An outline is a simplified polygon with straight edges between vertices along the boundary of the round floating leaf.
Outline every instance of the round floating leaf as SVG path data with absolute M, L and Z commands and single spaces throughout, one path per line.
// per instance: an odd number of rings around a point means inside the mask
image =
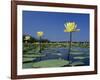
M 46 55 L 40 54 L 26 54 L 22 56 L 27 57 L 32 57 L 30 58 L 34 57 L 32 58 L 38 57 L 42 57 Z
M 84 57 L 78 56 L 80 57 L 74 57 L 74 59 L 84 59 L 88 57 Z
M 32 61 L 33 59 L 37 59 L 35 58 L 23 58 L 23 62 Z
M 84 54 L 81 52 L 72 52 L 70 54 L 77 55 L 80 54 Z
M 84 65 L 84 63 L 79 61 L 75 62 L 71 63 L 73 64 L 69 64 L 72 66 L 79 66 Z
M 69 61 L 61 59 L 55 59 L 53 60 L 48 60 L 37 62 L 33 64 L 33 67 L 58 67 L 66 65 L 70 64 L 69 63 Z

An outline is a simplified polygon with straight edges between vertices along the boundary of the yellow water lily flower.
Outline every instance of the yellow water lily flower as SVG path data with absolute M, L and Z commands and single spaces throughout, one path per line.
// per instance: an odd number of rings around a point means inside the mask
M 37 36 L 39 37 L 43 36 L 44 33 L 42 31 L 38 31 L 40 32 L 37 32 Z
M 30 38 L 30 36 L 25 36 L 25 40 L 29 40 Z
M 64 32 L 70 32 L 79 31 L 79 29 L 76 29 L 77 25 L 75 22 L 69 22 L 64 24 L 65 28 Z

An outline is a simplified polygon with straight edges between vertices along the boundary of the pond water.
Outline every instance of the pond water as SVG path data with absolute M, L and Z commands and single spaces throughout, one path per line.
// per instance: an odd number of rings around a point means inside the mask
M 75 62 L 82 62 L 85 64 L 83 66 L 89 65 L 89 48 L 84 48 L 76 47 L 72 47 L 70 52 L 69 54 L 69 49 L 67 48 L 52 48 L 46 49 L 41 52 L 41 54 L 44 54 L 46 56 L 39 57 L 33 60 L 33 62 L 37 62 L 46 60 L 55 59 L 59 59 L 60 58 L 61 59 L 68 60 L 68 56 L 70 53 L 69 60 L 71 63 L 72 64 Z
M 44 54 L 47 56 L 39 57 L 32 61 L 38 62 L 39 61 L 46 60 L 50 59 L 48 60 L 53 59 L 59 59 L 60 58 L 61 59 L 68 60 L 67 57 L 68 59 L 68 55 L 69 51 L 67 47 L 67 49 L 65 48 L 51 48 L 47 49 L 41 52 L 43 53 L 40 54 Z M 73 48 L 71 49 L 74 51 L 70 52 L 70 54 L 69 59 L 72 63 L 78 61 L 80 61 L 84 63 L 84 65 L 89 65 L 89 52 L 88 48 Z M 75 49 L 75 51 L 73 50 Z

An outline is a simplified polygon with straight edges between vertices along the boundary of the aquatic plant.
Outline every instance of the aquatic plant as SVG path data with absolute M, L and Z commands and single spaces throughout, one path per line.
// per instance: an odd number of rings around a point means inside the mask
M 30 41 L 30 36 L 26 35 L 28 36 L 25 36 L 25 40 L 24 38 L 26 44 L 29 39 Z
M 39 68 L 39 67 L 41 68 L 44 67 L 42 68 L 47 67 L 60 67 L 66 65 L 70 64 L 69 63 L 69 61 L 61 59 L 54 59 L 50 60 L 46 60 L 33 63 L 32 67 L 33 66 L 35 68 Z
M 69 32 L 70 34 L 69 49 L 68 56 L 68 60 L 71 60 L 69 59 L 70 55 L 71 48 L 72 38 L 72 32 L 76 32 L 81 30 L 79 29 L 77 29 L 77 24 L 74 22 L 67 22 L 64 24 L 65 28 L 64 32 Z
M 36 33 L 38 34 L 37 35 L 39 38 L 39 44 L 40 50 L 39 51 L 41 54 L 41 39 L 44 34 L 44 32 L 40 31 Z

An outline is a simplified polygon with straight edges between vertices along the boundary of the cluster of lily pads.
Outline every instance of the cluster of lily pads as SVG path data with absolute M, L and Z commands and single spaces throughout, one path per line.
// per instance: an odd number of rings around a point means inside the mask
M 29 44 L 25 44 L 24 42 L 23 47 L 23 68 L 37 68 L 41 67 L 39 68 L 46 67 L 55 67 L 66 66 L 64 65 L 69 66 L 69 61 L 70 62 L 69 60 L 65 60 L 65 59 L 58 57 L 60 58 L 54 59 L 40 60 L 36 61 L 37 59 L 41 59 L 41 57 L 47 57 L 47 55 L 43 53 L 45 53 L 55 55 L 61 56 L 63 53 L 59 52 L 59 50 L 55 50 L 55 48 L 59 49 L 61 48 L 68 49 L 68 45 L 65 44 L 67 43 L 59 43 L 55 42 L 57 43 L 44 43 L 42 44 L 42 48 L 43 48 L 41 53 L 39 53 L 39 46 L 38 48 L 39 43 L 30 44 L 29 42 Z M 78 60 L 77 62 L 72 62 L 70 65 L 71 66 L 79 65 L 83 65 L 85 64 L 81 61 L 79 60 L 82 60 L 86 58 L 88 58 L 89 54 L 88 56 L 88 53 L 86 57 L 83 53 L 84 52 L 82 51 L 88 52 L 87 50 L 85 51 L 85 50 L 83 47 L 82 50 L 77 48 L 78 49 L 74 48 L 76 46 L 73 46 L 73 48 L 71 48 L 70 56 L 73 56 L 74 55 L 73 59 Z M 67 58 L 67 52 L 65 57 Z M 81 56 L 76 56 L 78 55 L 83 55 Z

